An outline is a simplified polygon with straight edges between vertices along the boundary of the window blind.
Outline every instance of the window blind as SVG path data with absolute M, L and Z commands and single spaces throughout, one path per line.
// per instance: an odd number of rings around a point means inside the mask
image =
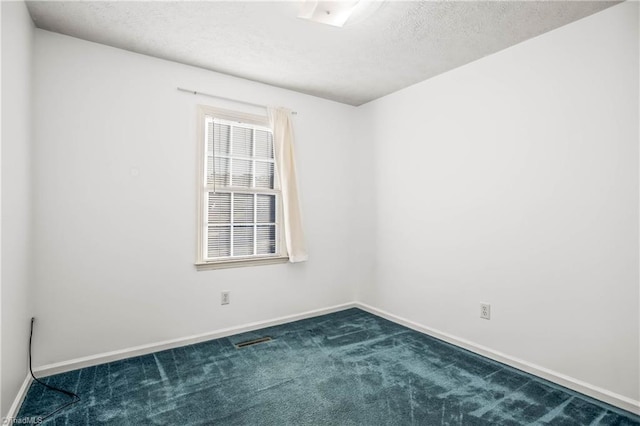
M 212 260 L 228 258 L 257 257 L 278 255 L 280 230 L 279 219 L 280 192 L 275 174 L 273 136 L 269 128 L 207 116 L 205 120 L 206 159 L 204 183 L 205 197 L 206 238 L 204 250 L 205 260 Z

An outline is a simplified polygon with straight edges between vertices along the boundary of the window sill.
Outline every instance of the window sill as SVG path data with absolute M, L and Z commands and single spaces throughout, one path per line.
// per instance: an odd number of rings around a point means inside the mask
M 248 259 L 244 259 L 226 260 L 206 262 L 200 262 L 195 264 L 197 270 L 199 271 L 232 268 L 255 266 L 267 265 L 283 263 L 287 263 L 289 260 L 289 256 L 279 256 L 277 257 L 271 257 Z

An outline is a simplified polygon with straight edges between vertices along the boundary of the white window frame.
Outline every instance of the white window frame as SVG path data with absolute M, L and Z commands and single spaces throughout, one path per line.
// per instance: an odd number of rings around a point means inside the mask
M 207 201 L 208 193 L 216 188 L 212 185 L 207 185 L 207 154 L 206 149 L 207 143 L 205 130 L 207 117 L 212 117 L 223 120 L 262 127 L 270 130 L 268 117 L 221 109 L 204 105 L 198 105 L 197 130 L 198 155 L 197 180 L 197 258 L 195 263 L 197 270 L 206 270 L 237 267 L 253 266 L 288 262 L 282 216 L 283 209 L 281 192 L 279 188 L 277 169 L 274 163 L 275 182 L 276 190 L 256 190 L 244 188 L 224 187 L 221 191 L 227 192 L 262 193 L 271 193 L 276 195 L 276 232 L 277 236 L 276 247 L 277 253 L 268 255 L 253 255 L 242 257 L 235 257 L 206 259 L 205 257 L 208 234 L 208 222 Z

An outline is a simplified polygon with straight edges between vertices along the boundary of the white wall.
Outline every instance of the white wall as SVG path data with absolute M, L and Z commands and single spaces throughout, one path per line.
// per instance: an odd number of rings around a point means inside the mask
M 36 29 L 34 115 L 39 118 L 34 137 L 35 221 L 37 315 L 40 325 L 34 364 L 41 365 L 250 323 L 353 301 L 362 276 L 357 245 L 350 256 L 345 254 L 356 241 L 364 241 L 354 223 L 360 220 L 352 194 L 360 189 L 352 178 L 352 161 L 361 150 L 350 121 L 355 108 L 301 94 L 75 39 Z M 310 257 L 305 263 L 196 272 L 194 265 L 196 242 L 196 104 L 201 103 L 243 110 L 242 104 L 227 104 L 177 91 L 178 86 L 256 103 L 288 106 L 299 113 L 294 119 L 300 186 Z M 220 307 L 220 291 L 231 290 L 231 305 Z M 140 176 L 132 177 L 131 168 L 139 168 Z
M 2 2 L 2 84 L 1 207 L 2 226 L 1 241 L 2 262 L 1 275 L 1 368 L 2 373 L 0 415 L 5 415 L 27 373 L 27 343 L 33 302 L 30 286 L 32 277 L 30 272 L 33 265 L 31 257 L 31 117 L 31 69 L 32 47 L 34 29 L 24 2 Z
M 366 105 L 360 113 L 368 115 L 369 139 L 375 144 L 377 211 L 377 282 L 362 293 L 362 301 L 408 319 L 635 400 L 640 400 L 639 366 L 638 177 L 638 3 L 627 2 Z M 479 319 L 479 302 L 492 303 L 492 320 Z

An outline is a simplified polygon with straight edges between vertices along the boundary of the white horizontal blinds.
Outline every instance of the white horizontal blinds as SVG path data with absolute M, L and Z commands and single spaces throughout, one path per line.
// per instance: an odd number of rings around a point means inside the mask
M 256 253 L 262 255 L 276 253 L 276 219 L 276 195 L 272 194 L 256 194 Z
M 254 234 L 253 230 L 254 226 L 254 194 L 236 193 L 232 195 L 234 200 L 233 209 L 234 218 L 233 233 L 233 252 L 235 256 L 248 256 L 254 254 Z
M 229 257 L 245 257 L 274 255 L 278 253 L 278 238 L 279 228 L 277 211 L 279 192 L 275 177 L 273 137 L 269 129 L 254 125 L 207 117 L 205 130 L 207 148 L 205 195 L 206 199 L 206 219 L 207 235 L 205 259 L 215 259 Z

